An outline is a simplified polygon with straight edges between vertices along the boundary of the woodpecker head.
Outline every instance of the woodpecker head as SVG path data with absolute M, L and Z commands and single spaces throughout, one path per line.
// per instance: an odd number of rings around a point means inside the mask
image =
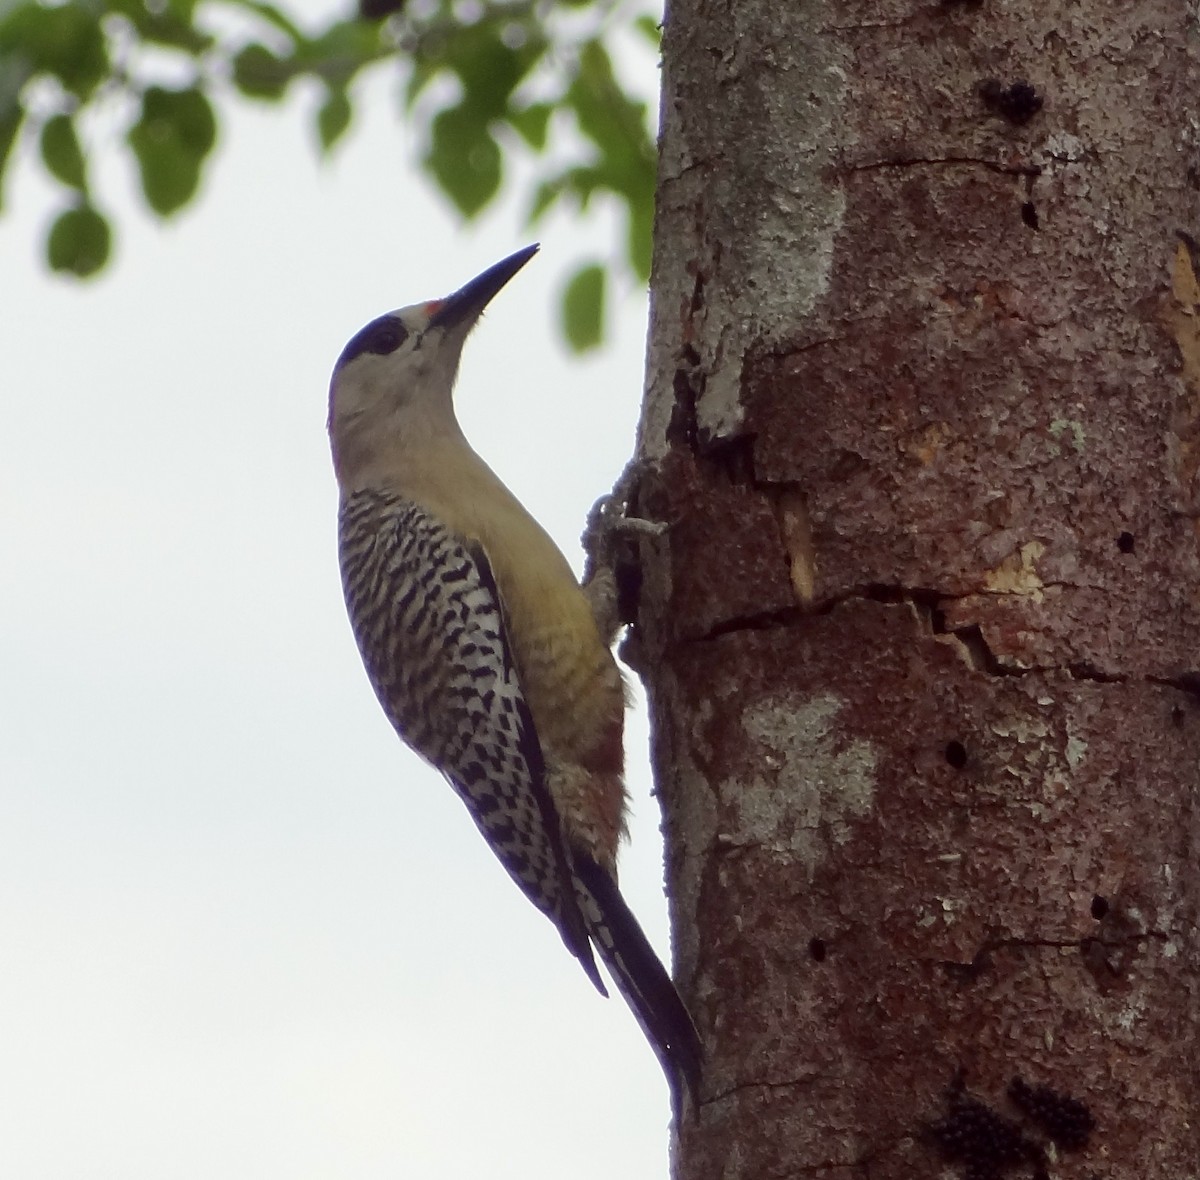
M 336 469 L 340 477 L 399 439 L 415 444 L 441 430 L 458 430 L 451 395 L 464 342 L 489 302 L 539 248 L 535 243 L 505 258 L 444 299 L 420 303 L 382 315 L 365 326 L 347 344 L 336 362 L 331 379 L 328 424 Z

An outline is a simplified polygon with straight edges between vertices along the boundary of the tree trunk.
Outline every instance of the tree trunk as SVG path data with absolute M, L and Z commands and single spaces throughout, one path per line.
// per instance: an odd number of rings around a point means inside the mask
M 648 389 L 630 514 L 665 526 L 640 542 L 641 589 L 632 649 L 651 696 L 656 771 L 666 813 L 679 973 L 710 1053 L 701 1107 L 681 1127 L 676 1172 L 683 1178 L 1074 1176 L 1180 1180 L 1200 1162 L 1200 972 L 1197 772 L 1200 765 L 1200 291 L 1185 229 L 1200 230 L 1200 16 L 1186 0 L 1100 2 L 676 0 L 666 20 L 661 166 Z

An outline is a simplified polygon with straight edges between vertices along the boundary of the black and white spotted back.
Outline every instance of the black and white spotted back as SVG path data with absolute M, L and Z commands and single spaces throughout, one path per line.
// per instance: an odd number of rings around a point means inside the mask
M 350 619 L 370 679 L 384 710 L 403 740 L 451 781 L 493 850 L 528 897 L 557 924 L 565 942 L 603 991 L 572 882 L 572 871 L 557 812 L 546 784 L 542 752 L 506 638 L 503 609 L 488 560 L 481 547 L 457 537 L 422 507 L 397 495 L 364 489 L 343 500 L 339 515 L 339 549 L 344 592 Z

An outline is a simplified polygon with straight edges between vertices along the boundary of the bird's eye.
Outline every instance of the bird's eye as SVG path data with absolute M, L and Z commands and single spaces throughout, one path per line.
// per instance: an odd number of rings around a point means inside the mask
M 400 321 L 393 317 L 386 317 L 377 321 L 370 326 L 370 334 L 366 344 L 366 350 L 375 353 L 383 355 L 389 354 L 394 351 L 402 344 L 406 337 L 406 332 Z
M 338 363 L 339 369 L 363 353 L 387 355 L 393 352 L 402 345 L 407 337 L 407 331 L 399 318 L 393 315 L 386 315 L 375 320 L 359 331 L 349 342 L 344 349 Z

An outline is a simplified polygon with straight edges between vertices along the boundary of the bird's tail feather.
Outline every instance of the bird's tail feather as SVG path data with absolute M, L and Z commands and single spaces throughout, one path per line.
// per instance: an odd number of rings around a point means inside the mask
M 703 1055 L 696 1027 L 672 980 L 621 895 L 613 877 L 588 856 L 577 854 L 573 859 L 583 915 L 596 948 L 659 1059 L 671 1087 L 676 1111 L 685 1090 L 696 1100 Z

